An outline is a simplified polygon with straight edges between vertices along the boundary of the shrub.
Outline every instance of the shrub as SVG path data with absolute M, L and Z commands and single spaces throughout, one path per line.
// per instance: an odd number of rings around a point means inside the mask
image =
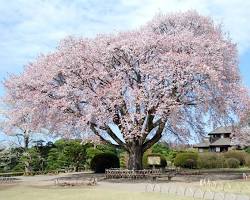
M 114 168 L 118 168 L 120 167 L 119 163 L 119 159 L 115 154 L 111 153 L 102 153 L 95 156 L 94 157 L 91 161 L 90 165 L 92 170 L 96 172 L 94 173 L 104 173 L 105 171 L 105 169 Z
M 229 151 L 224 153 L 224 157 L 227 159 L 228 158 L 234 158 L 240 161 L 240 165 L 244 165 L 246 160 L 247 154 L 247 153 L 243 151 L 239 151 L 233 150 L 231 151 Z
M 169 144 L 163 143 L 159 143 L 161 142 L 154 144 L 152 147 L 152 153 L 157 153 L 162 155 L 167 156 L 171 150 L 170 149 L 168 145 Z
M 246 166 L 249 167 L 250 167 L 250 156 L 249 154 L 246 158 L 245 163 Z
M 64 156 L 69 163 L 69 166 L 74 168 L 74 171 L 79 171 L 80 168 L 83 168 L 84 163 L 85 163 L 87 158 L 86 157 L 86 150 L 89 146 L 89 144 L 88 143 L 84 144 L 81 144 L 79 141 L 75 140 L 71 140 L 69 141 L 68 141 L 66 146 L 65 147 L 63 151 Z
M 250 147 L 248 147 L 244 149 L 245 151 L 246 152 L 250 154 Z
M 187 168 L 191 168 L 192 169 L 197 167 L 197 161 L 196 161 L 193 159 L 187 159 L 185 162 L 185 167 Z
M 86 168 L 88 169 L 92 168 L 89 166 L 91 165 L 91 161 L 96 155 L 104 153 L 102 151 L 97 149 L 98 148 L 91 147 L 87 149 L 86 152 L 87 159 L 86 162 Z
M 90 169 L 91 167 L 90 168 L 91 161 L 96 155 L 104 153 L 109 153 L 117 155 L 117 150 L 112 147 L 113 146 L 101 144 L 100 145 L 96 145 L 96 147 L 90 147 L 86 149 L 86 156 L 87 160 L 86 158 L 85 168 L 86 168 Z
M 40 155 L 38 150 L 34 147 L 33 147 L 29 149 L 24 153 L 23 153 L 20 159 L 21 163 L 22 162 L 26 169 L 29 168 L 29 170 L 34 171 L 39 171 L 41 167 L 42 163 L 42 159 Z
M 232 158 L 228 158 L 228 160 L 227 158 L 225 162 L 227 167 L 230 168 L 238 168 L 240 165 L 240 161 L 238 159 Z
M 198 168 L 204 168 L 208 169 L 215 168 L 221 168 L 225 167 L 224 158 L 222 154 L 215 153 L 209 152 L 205 153 L 200 153 L 198 157 Z
M 117 155 L 117 151 L 115 147 L 109 144 L 98 144 L 97 146 L 96 144 L 96 149 L 97 149 L 104 153 L 112 153 L 116 155 Z
M 163 155 L 155 153 L 147 153 L 149 154 L 144 154 L 143 159 L 143 167 L 146 168 L 152 168 L 153 166 L 148 164 L 148 157 L 153 156 L 160 156 L 160 165 L 155 165 L 156 168 L 165 168 L 167 166 L 167 162 L 165 157 Z
M 47 170 L 55 170 L 65 167 L 67 164 L 67 160 L 63 153 L 58 151 L 58 149 L 57 148 L 54 148 L 50 149 L 50 150 L 48 154 L 47 161 Z
M 25 168 L 24 164 L 20 162 L 21 163 L 19 163 L 10 171 L 15 172 L 24 172 Z
M 119 155 L 120 159 L 120 167 L 123 168 L 127 168 L 128 162 L 128 153 L 127 152 L 124 152 L 120 153 L 120 157 Z
M 177 154 L 177 155 L 174 160 L 174 164 L 176 167 L 191 168 L 197 168 L 197 166 L 198 154 L 196 153 L 188 152 L 184 152 L 186 153 L 181 153 Z

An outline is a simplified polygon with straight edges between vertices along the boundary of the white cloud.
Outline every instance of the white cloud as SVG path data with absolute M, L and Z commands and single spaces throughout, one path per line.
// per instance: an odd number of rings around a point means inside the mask
M 40 53 L 44 53 L 50 51 L 55 47 L 59 40 L 68 35 L 80 35 L 92 37 L 98 33 L 103 33 L 131 29 L 143 24 L 150 19 L 159 11 L 166 12 L 182 11 L 191 9 L 195 9 L 202 14 L 209 15 L 219 22 L 223 22 L 225 31 L 229 32 L 233 40 L 237 42 L 241 53 L 250 49 L 250 23 L 247 21 L 250 20 L 250 1 L 242 0 L 119 0 L 98 0 L 76 0 L 72 1 L 64 0 L 55 0 L 51 1 L 47 0 L 10 0 L 6 1 L 0 1 L 0 39 L 0 72 L 15 71 L 17 67 L 21 70 L 21 66 Z
M 210 16 L 217 22 L 223 24 L 224 31 L 229 33 L 234 42 L 236 42 L 238 45 L 240 53 L 243 53 L 249 49 L 250 49 L 250 22 L 249 24 L 250 16 L 250 1 L 242 0 L 148 0 L 144 1 L 140 0 L 122 0 L 124 5 L 131 5 L 139 7 L 133 14 L 135 15 L 129 17 L 133 26 L 137 26 L 143 23 L 151 18 L 159 11 L 164 12 L 170 12 L 183 11 L 193 9 L 197 10 L 199 13 Z

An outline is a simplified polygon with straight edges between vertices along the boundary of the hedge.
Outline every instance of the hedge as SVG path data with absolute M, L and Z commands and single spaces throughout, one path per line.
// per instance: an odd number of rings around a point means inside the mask
M 185 153 L 181 153 L 177 154 L 176 158 L 174 159 L 174 163 L 176 167 L 188 168 L 193 169 L 193 168 L 197 168 L 198 155 L 197 153 L 189 152 L 183 152 Z
M 128 162 L 128 153 L 126 152 L 122 152 L 119 157 L 120 157 L 120 168 L 124 168 L 123 169 L 127 168 Z
M 234 158 L 229 158 L 225 160 L 226 166 L 229 168 L 239 168 L 240 164 L 240 161 L 238 159 Z
M 246 161 L 247 153 L 243 151 L 239 151 L 234 150 L 230 151 L 224 153 L 224 157 L 227 159 L 228 158 L 234 158 L 240 161 L 240 165 L 245 165 Z
M 205 153 L 200 153 L 198 156 L 198 168 L 212 169 L 213 168 L 223 168 L 225 167 L 224 156 L 221 154 L 209 152 Z
M 97 155 L 96 155 L 91 161 L 90 165 L 92 170 L 96 173 L 104 173 L 105 171 L 105 169 L 114 168 L 119 168 L 120 166 L 119 159 L 115 154 L 111 153 L 102 153 Z
M 242 166 L 250 167 L 250 155 L 247 153 L 243 151 L 236 150 L 232 150 L 224 153 L 217 153 L 211 152 L 203 153 L 199 153 L 198 158 L 198 168 L 203 168 L 207 169 L 212 168 L 233 168 L 237 167 Z M 237 166 L 237 164 L 239 160 L 239 166 Z M 233 162 L 232 160 L 233 158 Z
M 23 176 L 24 174 L 24 172 L 12 172 L 8 173 L 0 173 L 0 177 L 6 177 L 19 176 Z
M 250 155 L 247 155 L 245 162 L 247 162 L 244 164 L 248 167 L 250 167 Z

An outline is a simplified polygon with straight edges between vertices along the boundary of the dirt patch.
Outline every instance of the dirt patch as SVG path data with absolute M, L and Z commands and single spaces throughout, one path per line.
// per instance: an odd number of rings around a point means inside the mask
M 0 184 L 0 191 L 3 190 L 11 189 L 12 188 L 17 186 L 19 184 L 15 184 L 13 183 L 11 184 Z

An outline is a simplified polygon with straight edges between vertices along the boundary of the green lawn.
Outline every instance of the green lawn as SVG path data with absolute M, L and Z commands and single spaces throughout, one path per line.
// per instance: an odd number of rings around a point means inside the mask
M 250 181 L 233 181 L 229 182 L 218 182 L 216 186 L 204 186 L 201 188 L 205 191 L 222 192 L 226 192 L 230 193 L 241 194 L 250 195 Z
M 45 188 L 45 189 L 33 187 L 23 186 L 16 186 L 10 188 L 0 189 L 0 199 L 3 200 L 153 200 L 151 199 L 158 200 L 191 200 L 191 198 L 183 197 L 177 197 L 166 194 L 160 193 L 131 192 L 120 190 L 114 190 L 99 188 L 98 187 L 94 188 Z

